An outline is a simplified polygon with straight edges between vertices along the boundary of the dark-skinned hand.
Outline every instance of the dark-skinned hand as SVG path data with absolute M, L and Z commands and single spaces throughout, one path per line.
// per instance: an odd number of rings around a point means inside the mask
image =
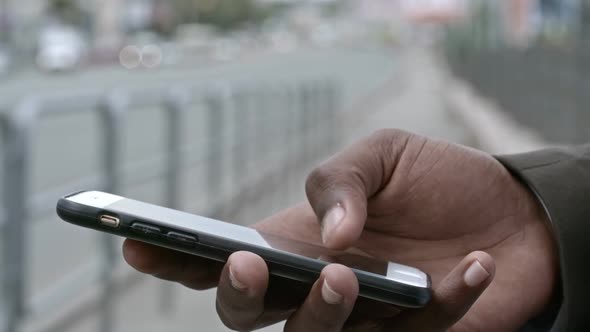
M 286 320 L 285 331 L 340 331 L 344 329 L 366 331 L 515 331 L 549 304 L 555 286 L 558 266 L 555 244 L 545 214 L 535 196 L 491 156 L 480 151 L 392 129 L 380 131 L 350 147 L 318 167 L 309 176 L 306 186 L 308 201 L 271 217 L 255 226 L 260 231 L 293 239 L 320 244 L 332 249 L 354 248 L 377 258 L 414 266 L 427 272 L 433 277 L 433 300 L 423 309 L 397 308 L 358 297 L 358 282 L 350 269 L 338 264 L 328 265 L 312 287 L 271 277 L 264 261 L 253 253 L 237 252 L 224 264 L 130 240 L 124 243 L 124 255 L 128 263 L 139 271 L 167 280 L 175 281 L 197 290 L 217 287 L 217 310 L 221 320 L 231 329 L 243 331 L 253 330 Z

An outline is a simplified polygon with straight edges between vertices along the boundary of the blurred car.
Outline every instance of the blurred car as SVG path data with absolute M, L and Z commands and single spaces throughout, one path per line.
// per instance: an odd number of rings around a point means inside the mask
M 72 70 L 80 64 L 87 51 L 87 47 L 82 34 L 72 27 L 62 26 L 52 26 L 44 29 L 40 33 L 38 42 L 37 65 L 43 70 L 51 72 Z
M 215 38 L 214 31 L 208 26 L 196 24 L 184 24 L 178 27 L 174 41 L 178 48 L 180 57 L 184 57 L 184 60 L 189 59 L 202 59 L 211 57 L 214 51 L 214 46 L 212 42 Z

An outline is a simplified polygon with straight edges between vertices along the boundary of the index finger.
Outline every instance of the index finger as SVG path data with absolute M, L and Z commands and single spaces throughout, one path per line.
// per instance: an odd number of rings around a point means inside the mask
M 168 249 L 133 240 L 127 239 L 123 245 L 123 255 L 127 263 L 138 271 L 165 280 L 177 282 L 196 290 L 204 290 L 216 287 L 224 264 L 223 263 Z

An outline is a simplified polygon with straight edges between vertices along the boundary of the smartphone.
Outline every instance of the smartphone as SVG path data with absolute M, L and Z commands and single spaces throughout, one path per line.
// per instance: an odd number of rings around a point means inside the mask
M 98 191 L 85 191 L 72 194 L 61 198 L 57 205 L 57 213 L 64 221 L 80 226 L 128 238 L 222 262 L 226 261 L 231 254 L 237 251 L 249 251 L 262 257 L 268 265 L 270 274 L 279 277 L 298 281 L 312 285 L 318 278 L 323 268 L 332 263 L 339 263 L 350 267 L 357 276 L 360 288 L 359 296 L 370 299 L 409 308 L 423 308 L 431 299 L 431 281 L 429 275 L 415 268 L 391 262 L 379 260 L 360 254 L 330 250 L 320 246 L 263 233 L 250 228 L 166 208 Z

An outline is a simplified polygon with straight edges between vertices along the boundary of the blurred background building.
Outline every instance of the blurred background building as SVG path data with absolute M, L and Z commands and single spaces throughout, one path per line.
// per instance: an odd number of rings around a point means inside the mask
M 185 330 L 224 331 L 214 312 L 214 290 L 200 293 L 142 276 L 125 266 L 119 254 L 120 241 L 59 222 L 53 210 L 58 197 L 76 190 L 95 189 L 104 190 L 163 205 L 248 225 L 304 199 L 303 183 L 312 167 L 356 139 L 382 127 L 396 127 L 474 147 L 494 153 L 519 152 L 549 145 L 582 143 L 590 140 L 589 55 L 590 1 L 582 0 L 183 0 L 0 0 L 0 331 L 78 331 L 85 332 Z

